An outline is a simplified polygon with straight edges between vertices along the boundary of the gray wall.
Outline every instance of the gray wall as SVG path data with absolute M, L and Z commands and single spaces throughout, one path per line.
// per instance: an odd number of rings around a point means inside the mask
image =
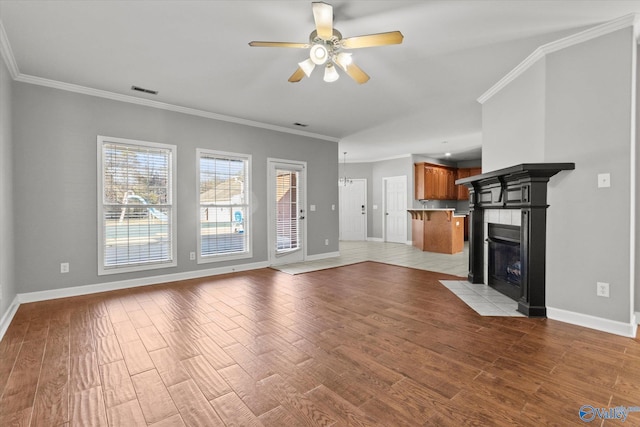
M 12 116 L 11 112 L 12 92 L 12 81 L 8 70 L 0 56 L 0 319 L 3 317 L 16 295 L 14 268 L 13 202 L 12 165 Z
M 483 135 L 482 162 L 483 173 L 523 163 L 543 162 L 544 158 L 545 104 L 545 57 L 528 69 L 484 104 L 482 110 Z
M 633 79 L 633 55 L 635 44 L 632 29 L 627 28 L 550 54 L 514 81 L 483 105 L 483 171 L 486 172 L 524 162 L 575 162 L 576 170 L 559 174 L 551 178 L 548 188 L 547 271 L 547 306 L 626 323 L 630 320 L 630 297 L 632 284 L 630 255 L 631 223 L 636 218 L 630 218 L 632 125 Z M 597 173 L 611 172 L 612 188 L 597 189 Z M 611 283 L 611 298 L 596 297 L 596 281 Z
M 633 279 L 630 275 L 630 240 L 631 220 L 630 216 L 631 176 L 632 113 L 634 69 L 633 54 L 636 45 L 632 29 L 628 28 L 548 55 L 547 61 L 545 159 L 550 162 L 575 161 L 576 170 L 551 180 L 549 188 L 547 275 L 547 286 L 550 306 L 624 322 L 630 322 L 630 292 Z M 597 177 L 598 173 L 611 173 L 612 188 L 597 189 Z M 611 298 L 596 297 L 596 281 L 609 282 Z
M 13 104 L 15 223 L 15 258 L 17 289 L 22 293 L 205 269 L 267 260 L 267 157 L 307 161 L 307 203 L 317 205 L 317 212 L 308 212 L 308 255 L 314 255 L 338 251 L 338 210 L 332 211 L 331 204 L 338 205 L 338 179 L 337 143 L 162 110 L 22 83 L 14 83 Z M 97 142 L 96 135 L 110 136 L 174 144 L 178 145 L 177 160 L 177 267 L 143 272 L 97 276 Z M 195 157 L 196 147 L 252 154 L 253 227 L 253 259 L 198 265 L 188 257 L 189 251 L 195 251 L 197 231 Z M 59 274 L 60 262 L 70 262 L 70 274 Z M 330 245 L 324 246 L 324 239 L 329 239 Z

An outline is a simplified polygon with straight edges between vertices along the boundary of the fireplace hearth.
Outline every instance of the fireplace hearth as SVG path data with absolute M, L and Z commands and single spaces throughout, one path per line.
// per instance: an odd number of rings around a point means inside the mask
M 485 283 L 484 271 L 485 241 L 498 252 L 488 256 L 488 276 L 494 274 L 494 278 L 487 277 L 485 282 L 518 301 L 518 311 L 530 317 L 546 317 L 545 280 L 547 185 L 550 178 L 561 171 L 575 169 L 575 163 L 537 163 L 519 165 L 457 180 L 456 184 L 465 185 L 469 190 L 469 269 L 468 280 L 472 283 Z M 487 209 L 519 209 L 520 215 L 519 227 L 499 225 L 498 229 L 509 230 L 506 236 L 484 236 L 484 214 Z M 488 224 L 491 230 L 495 232 L 495 224 Z

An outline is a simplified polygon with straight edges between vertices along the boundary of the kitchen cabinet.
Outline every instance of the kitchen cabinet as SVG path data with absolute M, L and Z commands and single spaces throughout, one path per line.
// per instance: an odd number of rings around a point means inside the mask
M 481 168 L 460 168 L 456 170 L 456 179 L 468 178 L 469 177 L 481 174 Z M 467 200 L 469 196 L 468 188 L 463 185 L 456 185 L 456 200 Z
M 412 218 L 412 245 L 423 251 L 451 254 L 462 252 L 464 248 L 464 220 L 466 216 L 455 214 L 453 207 L 443 209 L 414 209 L 408 210 Z
M 454 168 L 421 162 L 414 165 L 415 191 L 415 199 L 420 200 L 453 200 L 457 199 L 457 191 L 455 183 L 456 177 L 456 171 Z

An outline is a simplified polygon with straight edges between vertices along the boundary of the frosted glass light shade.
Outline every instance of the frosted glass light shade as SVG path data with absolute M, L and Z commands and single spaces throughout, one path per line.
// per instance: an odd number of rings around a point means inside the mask
M 339 75 L 335 67 L 330 63 L 325 67 L 324 80 L 326 82 L 332 82 L 336 81 L 339 77 Z
M 298 63 L 298 65 L 303 71 L 307 77 L 311 77 L 310 76 L 315 67 L 315 65 L 311 60 L 310 58 L 302 62 Z
M 321 65 L 327 62 L 328 56 L 328 50 L 324 45 L 320 44 L 316 44 L 311 47 L 310 52 L 310 58 L 313 63 L 317 65 Z
M 344 69 L 346 69 L 352 62 L 352 58 L 351 53 L 341 52 L 336 57 L 336 63 L 342 67 Z

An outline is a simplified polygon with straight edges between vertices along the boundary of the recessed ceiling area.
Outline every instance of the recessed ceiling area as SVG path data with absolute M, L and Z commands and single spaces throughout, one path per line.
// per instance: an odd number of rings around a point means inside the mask
M 372 161 L 412 154 L 441 158 L 449 151 L 451 161 L 465 161 L 481 153 L 481 107 L 476 99 L 540 46 L 630 13 L 640 12 L 640 1 L 516 1 L 326 1 L 334 6 L 334 28 L 349 37 L 398 30 L 405 36 L 401 45 L 357 49 L 357 63 L 371 78 L 363 85 L 344 76 L 331 84 L 324 81 L 320 72 L 294 84 L 286 80 L 308 56 L 307 50 L 251 48 L 247 42 L 254 40 L 279 40 L 305 43 L 315 27 L 310 1 L 24 1 L 1 0 L 0 5 L 0 46 L 5 57 L 10 55 L 18 80 L 65 83 L 121 95 L 131 96 L 266 125 L 339 143 L 339 154 L 347 150 L 350 162 Z M 153 89 L 157 95 L 130 90 L 132 86 Z

